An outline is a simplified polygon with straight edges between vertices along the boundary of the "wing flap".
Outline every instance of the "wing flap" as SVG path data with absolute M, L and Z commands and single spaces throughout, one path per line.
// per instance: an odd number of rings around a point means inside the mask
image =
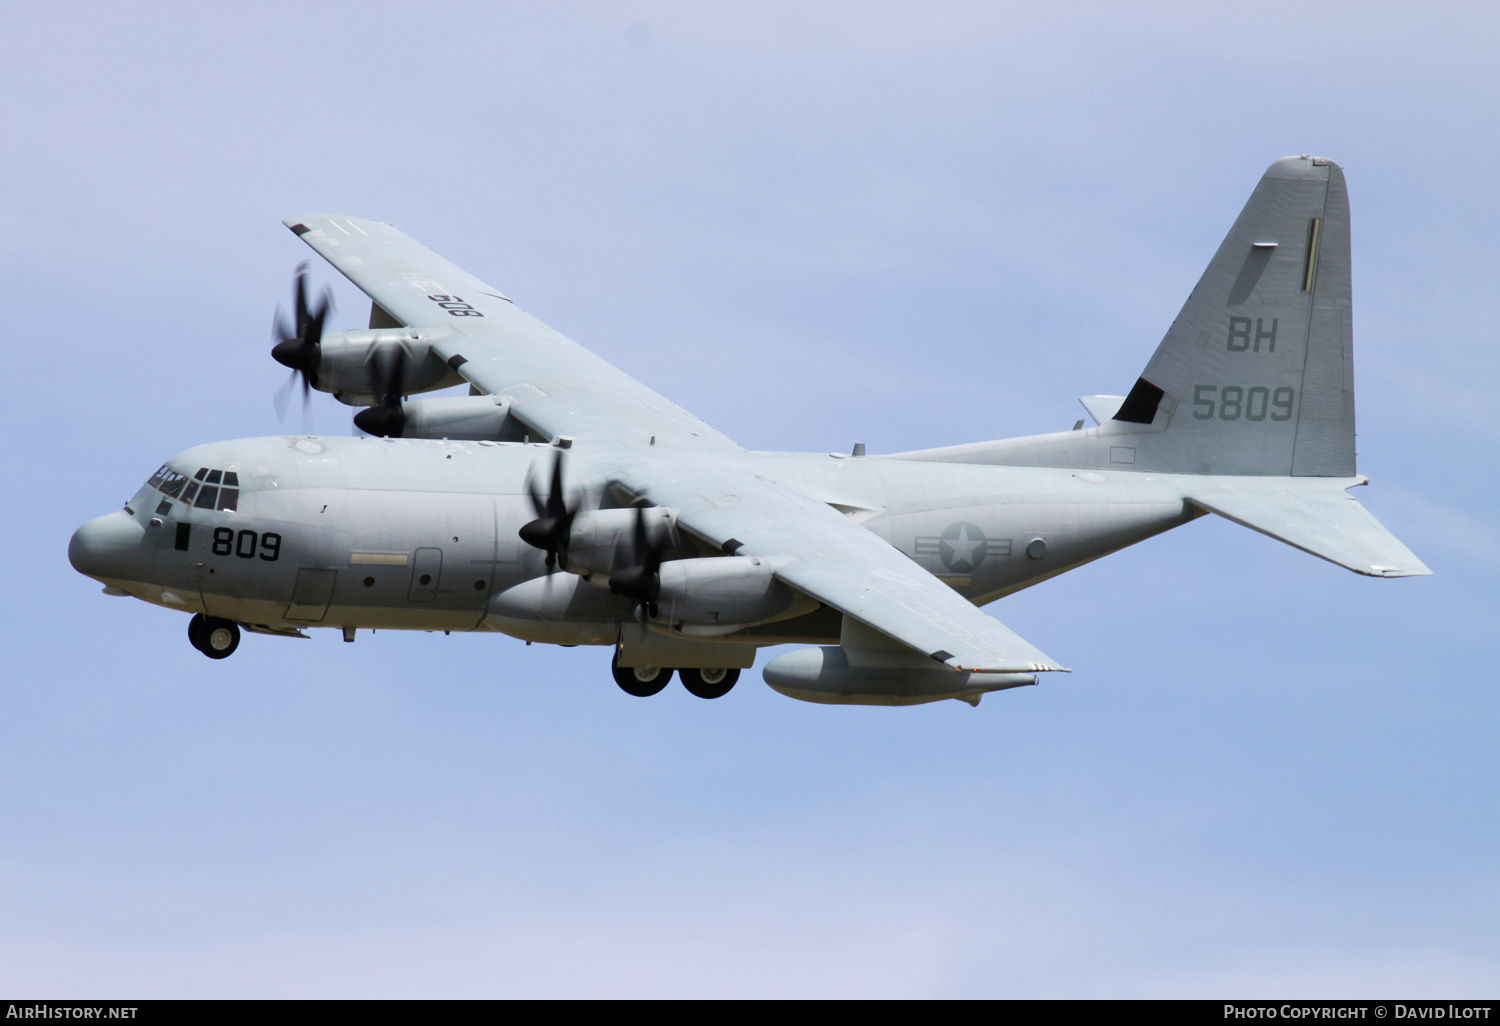
M 1431 574 L 1431 570 L 1344 489 L 1366 482 L 1365 478 L 1343 479 L 1233 479 L 1230 483 L 1221 478 L 1218 488 L 1189 496 L 1190 501 L 1199 507 L 1360 574 L 1381 577 L 1399 577 Z

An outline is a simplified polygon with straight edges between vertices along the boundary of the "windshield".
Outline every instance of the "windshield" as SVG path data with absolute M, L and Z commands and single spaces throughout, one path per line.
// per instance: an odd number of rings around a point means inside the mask
M 195 508 L 236 512 L 239 493 L 238 475 L 235 469 L 219 469 L 200 467 L 191 478 L 165 464 L 148 480 L 148 485 L 160 492 L 164 496 L 156 511 L 160 516 L 170 513 L 172 500 L 176 500 Z

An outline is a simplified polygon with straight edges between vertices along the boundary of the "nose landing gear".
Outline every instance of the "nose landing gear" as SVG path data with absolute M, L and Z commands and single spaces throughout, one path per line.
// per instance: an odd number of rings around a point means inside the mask
M 189 622 L 188 632 L 190 643 L 209 658 L 218 659 L 226 658 L 236 650 L 240 640 L 240 631 L 236 623 L 225 619 L 195 614 Z

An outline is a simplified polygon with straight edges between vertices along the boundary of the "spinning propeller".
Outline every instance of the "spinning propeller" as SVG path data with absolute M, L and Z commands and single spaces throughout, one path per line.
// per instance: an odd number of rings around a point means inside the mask
M 373 377 L 378 404 L 367 408 L 354 416 L 353 421 L 356 427 L 367 434 L 382 437 L 401 437 L 405 422 L 401 399 L 408 354 L 404 346 L 375 349 L 374 356 Z
M 276 397 L 278 415 L 284 417 L 293 381 L 301 375 L 304 410 L 308 405 L 311 389 L 321 362 L 321 343 L 324 321 L 332 306 L 331 295 L 326 288 L 319 297 L 315 309 L 309 306 L 307 292 L 307 262 L 298 265 L 294 280 L 294 323 L 289 327 L 279 306 L 273 320 L 273 337 L 277 340 L 272 350 L 273 359 L 292 370 L 292 376 Z
M 654 538 L 646 525 L 645 505 L 637 505 L 633 543 L 633 557 L 635 564 L 612 573 L 608 582 L 611 592 L 637 600 L 643 607 L 647 617 L 653 619 L 657 616 L 661 583 L 659 571 L 663 557 L 671 541 L 671 530 L 657 531 Z
M 581 499 L 570 507 L 563 498 L 563 453 L 560 448 L 556 453 L 555 461 L 547 494 L 543 496 L 535 487 L 534 479 L 529 473 L 526 486 L 538 518 L 521 527 L 519 535 L 523 541 L 548 553 L 546 563 L 549 575 L 559 562 L 565 563 L 572 522 L 583 505 Z

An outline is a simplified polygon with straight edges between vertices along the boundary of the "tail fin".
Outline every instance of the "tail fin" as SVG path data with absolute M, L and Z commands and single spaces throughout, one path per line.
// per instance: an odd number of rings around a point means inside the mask
M 1332 160 L 1303 156 L 1277 160 L 1266 172 L 1155 353 L 1112 421 L 1117 428 L 1136 434 L 1135 469 L 1183 473 L 1350 477 L 1355 475 L 1349 212 L 1343 172 Z

